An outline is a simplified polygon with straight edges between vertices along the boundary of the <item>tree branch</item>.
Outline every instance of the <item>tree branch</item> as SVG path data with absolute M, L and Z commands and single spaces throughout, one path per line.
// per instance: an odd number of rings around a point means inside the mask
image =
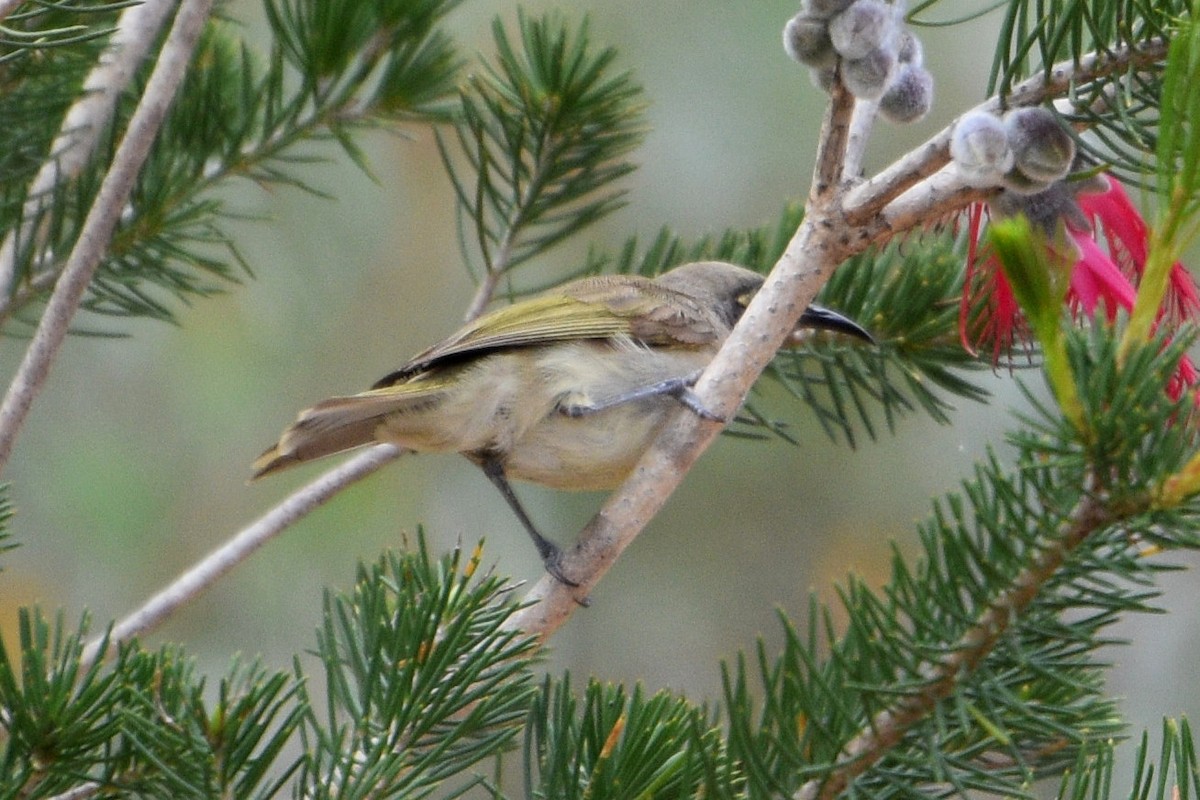
M 67 111 L 47 158 L 28 188 L 20 222 L 9 230 L 0 246 L 0 321 L 6 319 L 12 307 L 10 299 L 16 290 L 17 243 L 37 236 L 35 226 L 56 186 L 77 176 L 88 162 L 101 135 L 108 127 L 115 112 L 117 101 L 130 82 L 175 5 L 171 0 L 146 0 L 123 10 L 107 47 L 84 82 L 79 99 Z M 0 20 L 7 14 L 6 9 L 0 4 Z
M 863 160 L 866 150 L 866 146 L 878 114 L 878 102 L 860 100 L 855 103 L 849 126 L 846 154 L 842 171 L 842 179 L 850 184 L 860 180 L 860 174 L 863 170 Z
M 140 170 L 185 73 L 195 47 L 212 7 L 213 0 L 186 0 L 181 5 L 153 72 L 80 231 L 78 240 L 57 283 L 30 344 L 0 407 L 0 471 L 7 464 L 17 435 L 48 374 L 80 302 L 105 251 Z
M 823 128 L 805 220 L 737 326 L 694 389 L 704 404 L 730 418 L 809 303 L 840 262 L 876 243 L 966 207 L 990 194 L 989 190 L 966 186 L 947 164 L 951 126 L 868 181 L 854 186 L 846 181 L 845 166 L 861 157 L 861 142 L 855 141 L 855 101 L 835 80 Z M 659 510 L 721 428 L 683 412 L 663 432 L 624 485 L 616 491 L 586 527 L 562 564 L 564 572 L 581 585 L 575 590 L 546 575 L 523 598 L 528 605 L 508 620 L 511 626 L 546 638 L 570 617 L 620 554 Z M 1054 66 L 1048 76 L 1037 76 L 1018 85 L 1006 99 L 993 98 L 979 107 L 998 111 L 1002 105 L 1030 105 L 1066 90 L 1073 83 L 1132 66 L 1164 59 L 1167 44 L 1157 39 L 1149 44 L 1085 56 L 1078 67 L 1068 62 Z

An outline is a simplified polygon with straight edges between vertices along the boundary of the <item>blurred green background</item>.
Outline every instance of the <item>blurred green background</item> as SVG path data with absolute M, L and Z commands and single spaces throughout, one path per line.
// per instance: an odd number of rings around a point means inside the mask
M 181 327 L 127 321 L 115 324 L 129 339 L 74 338 L 66 348 L 21 438 L 10 470 L 20 549 L 4 558 L 0 620 L 10 636 L 20 603 L 92 611 L 100 626 L 134 606 L 331 461 L 247 486 L 249 464 L 299 409 L 328 395 L 359 390 L 456 327 L 473 290 L 457 250 L 452 196 L 428 129 L 414 127 L 397 136 L 380 133 L 365 140 L 378 185 L 328 147 L 332 162 L 304 176 L 337 197 L 334 201 L 243 185 L 229 189 L 230 201 L 267 221 L 239 225 L 240 243 L 256 278 L 180 313 Z M 913 521 L 926 515 L 930 497 L 953 489 L 988 445 L 1000 448 L 1017 397 L 1012 376 L 985 377 L 998 398 L 990 407 L 961 404 L 949 428 L 916 416 L 903 421 L 896 435 L 849 450 L 796 419 L 802 446 L 724 439 L 709 451 L 675 496 L 552 643 L 548 667 L 712 698 L 720 693 L 718 662 L 754 645 L 756 636 L 779 642 L 778 608 L 801 620 L 810 592 L 832 601 L 835 583 L 852 570 L 876 584 L 886 575 L 889 538 L 911 553 Z M 533 267 L 546 275 L 578 265 L 589 242 L 613 248 L 633 233 L 650 238 L 664 223 L 688 236 L 774 221 L 783 203 L 806 193 L 823 98 L 782 51 L 778 35 L 796 0 L 612 0 L 589 7 L 595 44 L 613 44 L 646 89 L 651 129 L 629 185 L 631 205 Z M 403 547 L 424 524 L 435 553 L 487 536 L 486 563 L 520 580 L 536 580 L 542 568 L 518 523 L 479 471 L 457 456 L 408 457 L 340 496 L 268 546 L 151 638 L 183 642 L 211 671 L 222 671 L 233 653 L 257 654 L 278 669 L 313 642 L 323 587 L 348 588 L 358 559 L 373 560 L 382 548 Z M 1133 643 L 1110 654 L 1121 665 L 1112 684 L 1136 724 L 1156 727 L 1161 714 L 1200 713 L 1193 668 L 1200 646 L 1196 571 L 1170 575 L 1164 605 L 1178 613 L 1130 620 L 1116 632 Z M 919 126 L 879 128 L 866 166 L 872 170 L 934 132 L 983 95 L 995 15 L 970 25 L 922 31 L 938 92 L 934 114 Z M 603 497 L 517 487 L 541 529 L 566 543 L 598 507 Z M 489 25 L 494 14 L 515 19 L 515 4 L 469 0 L 450 19 L 464 53 L 491 52 Z M 25 342 L 9 338 L 1 348 L 8 375 Z M 253 36 L 256 6 L 235 2 Z M 532 11 L 566 4 L 528 3 Z

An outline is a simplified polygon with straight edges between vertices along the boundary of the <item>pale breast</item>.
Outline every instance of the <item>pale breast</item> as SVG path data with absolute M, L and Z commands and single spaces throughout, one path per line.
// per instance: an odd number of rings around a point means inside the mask
M 688 376 L 703 368 L 712 354 L 692 349 L 666 353 L 625 342 L 589 342 L 560 346 L 538 357 L 541 390 L 556 399 L 546 413 L 519 436 L 502 460 L 508 476 L 560 489 L 589 490 L 614 488 L 625 479 L 669 415 L 680 407 L 675 397 L 660 396 L 619 403 L 603 410 L 572 417 L 560 412 L 559 403 L 607 405 L 630 393 L 661 381 Z

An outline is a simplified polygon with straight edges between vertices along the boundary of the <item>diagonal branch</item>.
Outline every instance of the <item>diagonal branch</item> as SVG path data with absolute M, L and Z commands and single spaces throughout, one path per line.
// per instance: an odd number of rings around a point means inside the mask
M 855 147 L 852 99 L 836 81 L 821 135 L 811 194 L 803 224 L 720 352 L 694 388 L 704 405 L 731 417 L 804 309 L 842 261 L 876 243 L 960 210 L 989 194 L 985 190 L 964 185 L 954 170 L 946 168 L 950 127 L 870 180 L 852 187 L 845 180 L 844 167 L 859 156 Z M 546 638 L 586 600 L 586 595 L 678 487 L 684 475 L 718 434 L 721 427 L 682 413 L 647 452 L 632 475 L 587 525 L 562 566 L 581 585 L 575 590 L 548 576 L 541 579 L 523 599 L 528 605 L 510 619 L 511 626 Z M 1062 93 L 1075 81 L 1089 79 L 1134 65 L 1154 63 L 1165 57 L 1166 43 L 1156 39 L 1149 43 L 1083 57 L 1078 67 L 1070 63 L 1056 65 L 1049 73 L 1021 82 L 1003 102 L 1026 106 Z M 994 97 L 979 107 L 1000 109 L 1002 100 Z
M 911 727 L 926 717 L 939 702 L 948 697 L 994 648 L 1011 624 L 1029 605 L 1075 549 L 1093 533 L 1114 521 L 1114 513 L 1094 496 L 1088 493 L 1067 518 L 1058 537 L 1013 579 L 1008 590 L 999 595 L 942 659 L 929 667 L 927 681 L 919 692 L 903 696 L 892 707 L 878 713 L 844 746 L 838 759 L 825 777 L 808 781 L 793 795 L 793 800 L 833 800 L 845 791 L 853 780 L 882 758 L 901 741 Z
M 116 623 L 106 636 L 91 641 L 83 651 L 82 662 L 89 665 L 105 654 L 100 652 L 101 643 L 108 643 L 110 652 L 115 652 L 116 647 L 157 627 L 181 606 L 192 600 L 277 535 L 332 498 L 340 491 L 398 458 L 402 451 L 393 445 L 383 444 L 366 450 L 296 491 L 257 520 L 244 528 L 187 570 L 138 608 Z
M 794 329 L 800 316 L 840 262 L 869 244 L 864 240 L 850 237 L 838 211 L 844 191 L 842 176 L 854 99 L 836 84 L 822 128 L 811 195 L 803 223 L 723 346 L 694 387 L 703 406 L 731 419 L 760 375 Z M 663 506 L 694 463 L 720 432 L 723 427 L 684 410 L 667 426 L 639 462 L 631 477 L 617 490 L 582 531 L 574 548 L 566 554 L 560 567 L 580 585 L 573 589 L 547 574 L 522 599 L 526 606 L 508 619 L 508 626 L 545 638 L 565 622 L 618 557 Z
M 186 0 L 180 7 L 155 67 L 81 229 L 78 240 L 56 285 L 32 340 L 0 406 L 0 471 L 7 464 L 15 441 L 34 399 L 40 391 L 67 333 L 69 325 L 104 253 L 137 177 L 184 75 L 214 0 Z

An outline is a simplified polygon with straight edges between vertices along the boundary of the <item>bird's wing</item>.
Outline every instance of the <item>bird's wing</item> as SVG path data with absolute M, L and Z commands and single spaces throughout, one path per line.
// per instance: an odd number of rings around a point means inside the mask
M 692 296 L 664 286 L 653 280 L 638 276 L 610 275 L 576 281 L 563 288 L 572 296 L 589 303 L 603 304 L 609 312 L 629 321 L 629 335 L 635 340 L 651 346 L 677 345 L 686 347 L 703 346 L 719 341 L 728 330 L 715 315 L 714 311 Z
M 601 305 L 589 303 L 567 296 L 557 295 L 532 298 L 486 314 L 470 323 L 448 338 L 413 357 L 407 364 L 376 382 L 372 388 L 378 389 L 390 386 L 428 368 L 499 349 L 559 341 L 605 338 L 630 333 L 630 323 Z
M 453 361 L 505 348 L 568 341 L 624 336 L 652 347 L 675 343 L 687 346 L 704 345 L 718 338 L 719 332 L 711 322 L 711 315 L 691 298 L 660 286 L 649 279 L 633 276 L 599 276 L 579 280 L 541 296 L 521 301 L 481 316 L 447 339 L 419 354 L 402 367 L 374 384 L 375 389 L 391 386 L 421 371 Z

